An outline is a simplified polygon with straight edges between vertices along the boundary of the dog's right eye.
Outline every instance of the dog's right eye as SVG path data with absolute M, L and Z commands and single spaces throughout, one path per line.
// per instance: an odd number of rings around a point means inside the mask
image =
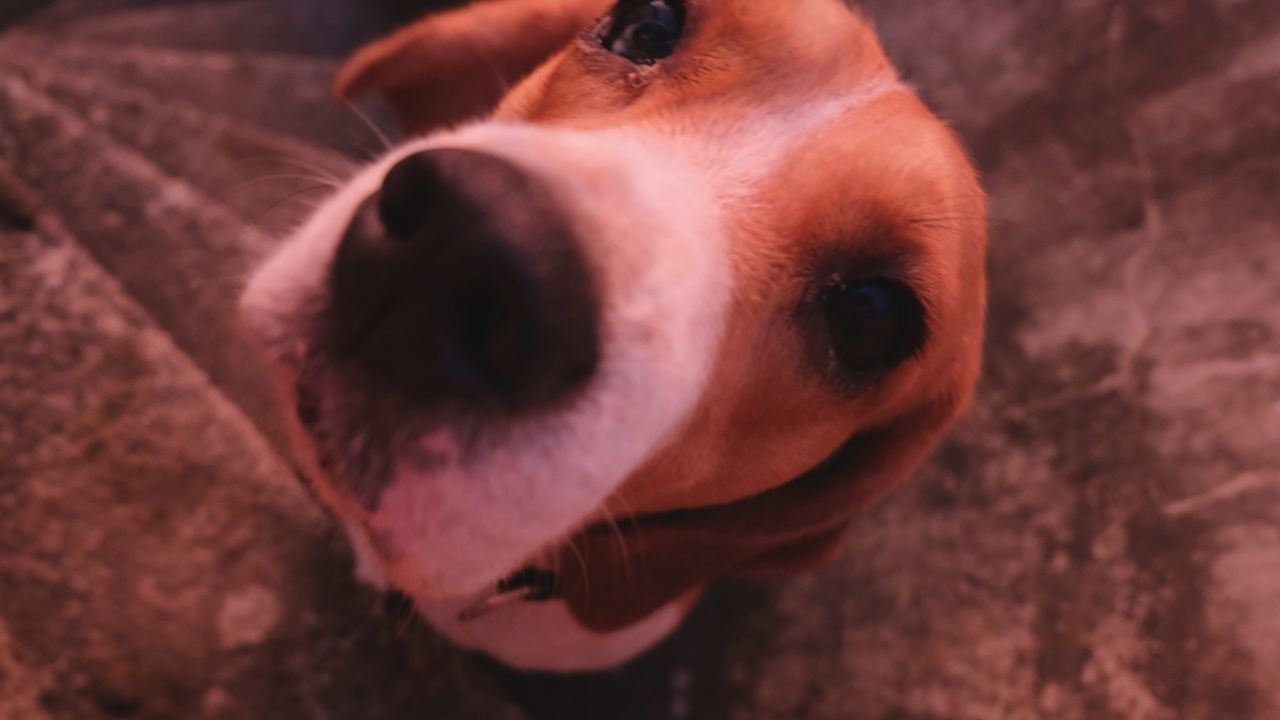
M 685 17 L 684 7 L 680 0 L 623 0 L 614 7 L 607 19 L 600 37 L 604 47 L 611 52 L 639 65 L 651 65 L 673 53 L 682 35 Z
M 848 281 L 838 276 L 831 279 L 819 294 L 818 299 L 827 323 L 832 346 L 842 366 L 848 371 L 858 375 L 888 371 L 919 351 L 924 344 L 928 334 L 923 306 L 913 291 L 905 284 L 887 277 Z

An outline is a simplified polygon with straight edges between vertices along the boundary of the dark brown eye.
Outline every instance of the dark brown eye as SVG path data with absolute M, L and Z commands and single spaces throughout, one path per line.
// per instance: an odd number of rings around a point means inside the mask
M 607 19 L 601 35 L 601 44 L 611 52 L 639 65 L 651 65 L 673 53 L 682 35 L 685 17 L 684 7 L 680 0 L 623 0 L 614 7 Z
M 832 346 L 842 366 L 852 372 L 861 374 L 887 371 L 897 366 L 922 348 L 927 338 L 924 308 L 915 293 L 905 284 L 896 280 L 884 278 L 849 280 L 837 277 L 828 282 L 818 296 L 829 332 Z

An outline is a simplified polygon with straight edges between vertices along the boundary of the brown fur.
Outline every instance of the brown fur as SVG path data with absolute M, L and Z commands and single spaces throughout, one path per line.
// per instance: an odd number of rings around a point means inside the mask
M 979 372 L 985 301 L 985 200 L 967 157 L 946 128 L 912 95 L 894 92 L 861 108 L 806 142 L 774 178 L 733 211 L 730 232 L 736 291 L 728 328 L 708 391 L 684 430 L 632 476 L 591 523 L 562 547 L 561 569 L 568 601 L 579 621 L 601 631 L 625 626 L 720 575 L 794 571 L 830 557 L 849 518 L 914 470 L 968 403 Z M 601 0 L 496 0 L 425 20 L 358 54 L 337 82 L 340 95 L 373 89 L 390 98 L 408 130 L 418 133 L 491 110 L 497 119 L 581 128 L 631 126 L 670 132 L 745 114 L 779 92 L 837 94 L 892 71 L 869 25 L 835 0 L 760 3 L 753 0 L 691 0 L 683 61 L 643 70 L 591 46 L 585 30 L 609 5 Z M 822 382 L 790 312 L 809 292 L 804 271 L 838 254 L 888 264 L 912 279 L 927 309 L 931 338 L 925 350 L 864 393 L 841 394 Z M 504 82 L 524 80 L 504 97 Z M 615 529 L 606 522 L 611 514 L 622 518 Z

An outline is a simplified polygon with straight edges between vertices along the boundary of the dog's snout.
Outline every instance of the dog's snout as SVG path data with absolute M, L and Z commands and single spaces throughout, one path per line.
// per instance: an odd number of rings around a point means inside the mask
M 531 408 L 561 399 L 591 378 L 599 359 L 599 305 L 588 266 L 573 230 L 545 181 L 496 156 L 464 149 L 437 149 L 413 154 L 389 170 L 379 191 L 360 207 L 343 237 L 332 266 L 331 351 L 368 382 L 418 403 L 489 404 L 508 410 Z

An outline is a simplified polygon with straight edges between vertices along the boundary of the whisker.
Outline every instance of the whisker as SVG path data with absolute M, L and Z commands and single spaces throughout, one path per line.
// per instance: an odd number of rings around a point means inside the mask
M 574 541 L 571 535 L 566 543 L 579 563 L 582 574 L 585 598 L 585 604 L 589 606 L 591 597 L 588 565 L 585 557 Z
M 254 219 L 254 225 L 260 224 L 265 217 L 285 203 L 296 198 L 305 193 L 332 189 L 331 187 L 323 185 L 314 185 L 299 189 L 274 202 Z
M 985 220 L 990 226 L 1009 227 L 1015 227 L 1021 225 L 1020 221 L 994 216 L 955 214 L 940 214 L 935 216 L 915 216 L 906 221 L 909 225 L 947 229 L 954 229 L 951 224 L 962 221 L 967 222 Z
M 268 182 L 287 180 L 297 180 L 310 182 L 318 185 L 322 184 L 329 189 L 335 189 L 340 186 L 335 183 L 330 183 L 329 179 L 298 173 L 287 173 L 258 177 L 242 181 L 231 186 L 226 192 L 231 193 L 240 191 L 251 186 Z
M 367 127 L 382 144 L 384 149 L 389 151 L 393 149 L 394 145 L 389 138 L 372 120 L 365 112 L 352 102 L 344 102 L 343 104 Z
M 512 88 L 512 84 L 506 78 L 502 73 L 492 53 L 487 53 L 480 49 L 479 45 L 475 43 L 475 49 L 488 68 L 493 77 L 497 81 L 500 92 L 500 96 L 506 96 Z
M 294 155 L 280 152 L 251 155 L 237 158 L 234 162 L 239 167 L 260 163 L 269 163 L 289 165 L 330 177 L 336 181 L 340 180 L 336 172 L 349 172 L 352 168 L 350 161 L 345 158 L 341 158 L 342 167 L 332 167 Z
M 630 587 L 632 579 L 630 563 L 628 562 L 629 554 L 625 535 L 612 512 L 606 510 L 605 513 L 609 527 L 618 545 L 620 553 L 620 557 L 623 563 L 624 575 L 624 582 Z
M 638 517 L 633 508 L 625 499 L 620 496 L 615 499 L 624 505 L 624 510 L 636 540 L 636 545 L 637 555 L 639 559 L 639 570 L 642 581 L 645 574 L 646 558 L 646 553 L 644 543 L 644 533 L 641 531 Z
M 417 623 L 421 622 L 420 617 L 415 608 L 411 605 L 405 612 L 399 628 L 399 632 L 402 637 L 406 636 L 414 630 Z
M 639 529 L 639 522 L 638 517 L 633 508 L 622 496 L 615 497 L 616 501 L 624 505 L 624 511 L 630 523 L 633 530 L 638 531 Z

